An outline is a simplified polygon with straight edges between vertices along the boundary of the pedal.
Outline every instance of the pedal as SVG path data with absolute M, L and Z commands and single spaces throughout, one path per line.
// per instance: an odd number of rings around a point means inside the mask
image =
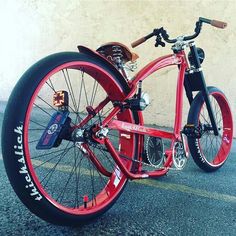
M 183 129 L 182 132 L 185 135 L 189 138 L 199 138 L 197 139 L 201 138 L 202 134 L 203 134 L 203 130 L 201 126 L 196 126 L 193 124 L 186 124 Z
M 62 129 L 67 122 L 70 118 L 68 117 L 69 113 L 69 111 L 64 112 L 58 111 L 54 113 L 49 122 L 46 129 L 44 131 L 37 145 L 36 144 L 36 149 L 50 149 L 59 145 L 62 140 L 61 138 L 59 141 L 58 143 L 58 136 L 63 132 L 61 131 L 66 132 L 62 130 Z

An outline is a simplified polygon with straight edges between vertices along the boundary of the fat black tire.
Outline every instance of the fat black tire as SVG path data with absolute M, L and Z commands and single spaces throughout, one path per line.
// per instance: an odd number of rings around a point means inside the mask
M 97 66 L 101 67 L 116 80 L 122 90 L 127 92 L 128 87 L 126 81 L 120 77 L 117 77 L 113 70 L 103 64 L 90 56 L 84 54 L 73 52 L 64 52 L 51 55 L 41 60 L 27 70 L 16 85 L 10 97 L 5 111 L 2 129 L 2 150 L 4 163 L 9 180 L 14 190 L 20 199 L 29 209 L 33 213 L 43 219 L 54 224 L 65 225 L 76 225 L 84 223 L 100 215 L 110 208 L 118 198 L 122 191 L 118 195 L 107 207 L 102 209 L 95 214 L 86 216 L 73 215 L 62 211 L 56 207 L 49 201 L 46 199 L 36 186 L 27 165 L 24 160 L 25 151 L 23 147 L 16 147 L 22 145 L 23 145 L 23 136 L 22 136 L 25 118 L 29 102 L 35 90 L 43 78 L 56 67 L 64 63 L 75 61 L 84 61 L 96 64 Z M 22 148 L 22 157 L 20 160 L 19 157 L 19 153 Z M 43 198 L 39 201 L 35 200 L 37 198 Z M 26 184 L 27 180 L 31 187 Z M 137 115 L 133 114 L 136 118 L 137 123 Z M 16 155 L 16 149 L 17 149 L 18 155 Z M 24 174 L 21 173 L 23 170 Z
M 226 147 L 225 155 L 222 160 L 219 163 L 215 164 L 211 161 L 207 160 L 207 153 L 204 153 L 203 149 L 201 146 L 201 137 L 200 139 L 189 137 L 188 138 L 188 143 L 191 154 L 195 163 L 203 170 L 207 172 L 212 172 L 218 170 L 225 162 L 228 156 L 232 143 L 233 126 L 232 121 L 232 115 L 227 101 L 223 92 L 218 89 L 215 87 L 207 87 L 209 95 L 210 96 L 214 96 L 217 94 L 218 103 L 220 101 L 222 107 L 220 107 L 221 113 L 223 108 L 224 108 L 228 115 L 227 122 L 223 123 L 228 123 L 228 127 L 230 127 L 229 133 L 227 135 L 229 139 L 229 143 Z M 199 124 L 199 118 L 202 107 L 204 103 L 204 99 L 202 93 L 203 92 L 199 92 L 194 99 L 191 105 L 188 116 L 187 123 L 189 124 L 193 124 L 196 126 L 200 125 Z M 221 144 L 220 149 L 222 146 Z M 214 113 L 214 108 L 213 111 Z M 222 139 L 223 141 L 223 136 Z

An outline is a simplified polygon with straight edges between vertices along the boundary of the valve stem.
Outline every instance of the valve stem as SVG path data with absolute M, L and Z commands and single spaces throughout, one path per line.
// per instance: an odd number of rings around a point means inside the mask
M 83 198 L 84 206 L 85 210 L 87 208 L 87 204 L 89 200 L 88 195 L 85 195 Z

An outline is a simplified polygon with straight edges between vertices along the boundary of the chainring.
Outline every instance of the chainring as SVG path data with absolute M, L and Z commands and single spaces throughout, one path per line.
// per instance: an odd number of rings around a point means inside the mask
M 145 159 L 144 161 L 152 166 L 157 168 L 163 165 L 164 161 L 164 156 L 165 158 L 164 151 L 164 145 L 161 138 L 155 137 L 153 137 L 149 136 L 146 141 L 146 152 Z

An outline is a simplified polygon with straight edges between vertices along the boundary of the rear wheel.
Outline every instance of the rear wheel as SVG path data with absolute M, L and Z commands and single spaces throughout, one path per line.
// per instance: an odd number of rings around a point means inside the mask
M 215 136 L 211 124 L 207 109 L 201 92 L 196 96 L 190 108 L 188 119 L 188 124 L 194 124 L 195 127 L 200 127 L 202 134 L 201 138 L 188 138 L 189 148 L 192 156 L 196 164 L 202 169 L 208 172 L 214 171 L 220 168 L 225 162 L 229 154 L 231 148 L 233 137 L 233 124 L 231 111 L 229 105 L 225 96 L 220 90 L 214 87 L 208 87 L 209 96 L 215 118 L 217 127 L 219 132 L 219 136 Z
M 110 70 L 87 56 L 76 53 L 59 53 L 51 56 L 41 61 L 27 71 L 16 86 L 9 100 L 3 123 L 2 141 L 4 163 L 11 183 L 18 196 L 31 211 L 43 219 L 56 224 L 73 225 L 78 224 L 99 215 L 112 206 L 124 188 L 127 179 L 120 170 L 103 144 L 97 141 L 95 137 L 97 127 L 102 123 L 104 118 L 112 111 L 113 107 L 112 101 L 117 100 L 125 96 L 121 81 L 114 77 Z M 129 171 L 133 165 L 131 159 L 135 157 L 135 135 L 128 134 L 130 138 L 126 139 L 117 131 L 109 131 L 106 135 L 120 154 L 128 158 L 124 159 L 124 163 Z M 128 110 L 116 115 L 114 119 L 135 123 L 134 114 Z M 62 127 L 52 148 L 41 148 L 44 144 L 51 141 L 51 136 L 60 131 L 58 127 Z M 55 97 L 64 102 L 62 97 L 68 95 L 69 103 L 60 107 L 59 111 L 55 104 Z M 100 172 L 95 165 L 92 157 L 96 158 L 106 170 L 105 174 Z M 52 124 L 61 115 L 66 121 L 58 125 Z M 81 134 L 77 140 L 71 137 Z

